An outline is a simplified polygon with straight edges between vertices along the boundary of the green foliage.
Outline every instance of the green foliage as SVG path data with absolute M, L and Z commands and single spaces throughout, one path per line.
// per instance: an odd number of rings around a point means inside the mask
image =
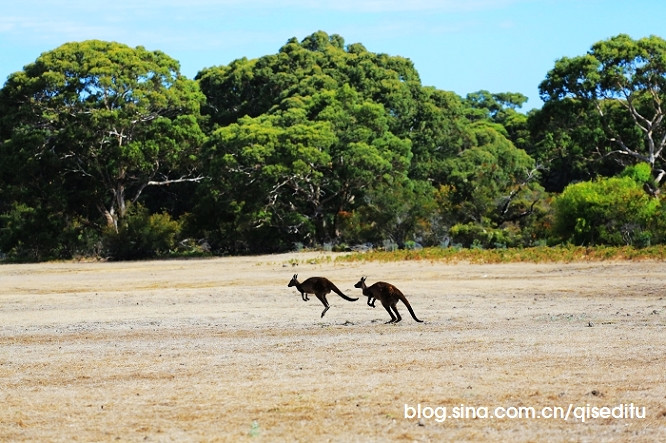
M 624 177 L 602 178 L 589 182 L 583 182 L 568 186 L 561 195 L 554 200 L 555 215 L 554 232 L 564 240 L 580 245 L 591 245 L 600 244 L 648 246 L 651 240 L 650 229 L 660 209 L 660 201 L 650 197 L 643 191 L 642 186 L 629 176 Z
M 630 166 L 624 169 L 620 175 L 622 177 L 628 177 L 639 184 L 652 183 L 653 179 L 650 165 L 646 163 L 638 163 L 638 164 Z
M 342 211 L 338 213 L 337 227 L 341 241 L 351 244 L 359 244 L 370 243 L 379 245 L 386 241 L 399 245 L 413 244 L 417 242 L 424 243 L 437 244 L 442 236 L 446 234 L 437 217 L 437 207 L 432 186 L 427 183 L 414 181 L 404 181 L 406 182 L 381 185 L 366 194 L 361 205 L 357 205 L 355 209 L 351 212 Z
M 583 149 L 605 156 L 609 154 L 624 165 L 640 162 L 648 163 L 656 174 L 658 183 L 666 174 L 661 173 L 664 168 L 664 149 L 666 145 L 666 127 L 664 123 L 662 105 L 666 98 L 666 41 L 656 36 L 652 36 L 634 40 L 624 33 L 606 40 L 595 43 L 587 54 L 573 58 L 565 57 L 556 61 L 554 68 L 547 73 L 546 78 L 539 87 L 542 99 L 546 102 L 578 102 L 596 114 L 594 118 L 598 123 L 588 126 L 601 129 L 606 137 L 600 143 L 584 145 Z M 656 186 L 650 191 L 655 193 Z
M 412 62 L 404 57 L 373 53 L 359 43 L 345 44 L 343 37 L 319 31 L 301 40 L 290 39 L 275 54 L 204 69 L 193 82 L 180 75 L 178 63 L 161 52 L 96 40 L 68 43 L 46 53 L 9 78 L 0 92 L 0 255 L 13 260 L 42 260 L 92 255 L 131 259 L 207 253 L 254 253 L 318 247 L 339 251 L 370 243 L 387 250 L 407 248 L 417 258 L 422 246 L 454 245 L 507 255 L 510 249 L 561 242 L 644 246 L 666 241 L 666 207 L 659 199 L 666 139 L 660 112 L 664 100 L 666 43 L 657 37 L 635 40 L 623 35 L 595 44 L 585 56 L 559 59 L 540 87 L 545 106 L 526 115 L 517 111 L 527 100 L 521 93 L 479 91 L 464 97 L 422 85 Z
M 480 222 L 486 220 L 499 224 L 522 212 L 526 212 L 531 205 L 530 198 L 533 191 L 539 192 L 541 188 L 538 184 L 534 161 L 526 152 L 517 148 L 491 125 L 477 124 L 473 133 L 478 145 L 465 150 L 458 155 L 449 159 L 445 164 L 450 191 L 449 218 L 455 222 Z
M 508 228 L 498 228 L 494 229 L 485 225 L 478 223 L 469 223 L 465 224 L 457 224 L 452 226 L 449 232 L 452 244 L 468 248 L 481 248 L 485 249 L 492 248 L 501 248 L 512 247 L 520 244 L 517 233 Z
M 411 92 L 418 84 L 418 78 L 410 62 L 401 58 L 369 53 L 356 44 L 345 50 L 341 37 L 318 32 L 299 43 L 292 39 L 277 54 L 249 62 L 232 63 L 228 68 L 209 68 L 198 75 L 204 91 L 209 98 L 211 120 L 220 126 L 214 130 L 206 147 L 210 161 L 206 166 L 210 180 L 205 183 L 204 194 L 216 196 L 213 209 L 209 200 L 195 210 L 197 219 L 214 219 L 217 226 L 207 226 L 208 232 L 220 232 L 220 221 L 230 221 L 226 228 L 234 231 L 234 237 L 247 239 L 242 245 L 217 235 L 216 249 L 235 251 L 275 251 L 297 242 L 309 246 L 341 240 L 338 213 L 351 212 L 387 187 L 406 186 L 412 155 L 412 142 L 401 133 L 413 114 L 415 103 Z M 250 114 L 243 97 L 250 97 L 262 107 Z M 228 109 L 240 111 L 230 116 Z M 221 89 L 232 84 L 234 89 Z M 204 212 L 215 216 L 203 217 Z M 239 84 L 238 78 L 247 79 Z
M 149 214 L 148 210 L 137 203 L 129 208 L 126 216 L 122 220 L 118 227 L 118 232 L 108 227 L 104 233 L 104 255 L 108 258 L 114 260 L 129 260 L 166 257 L 176 252 L 178 248 L 177 240 L 181 229 L 180 223 L 173 220 L 169 214 Z
M 527 102 L 527 97 L 518 93 L 499 93 L 491 94 L 489 91 L 484 90 L 468 94 L 465 100 L 465 104 L 467 105 L 466 114 L 470 121 L 488 121 L 496 123 L 505 136 L 510 139 L 515 146 L 519 148 L 524 149 L 529 147 L 529 131 L 527 125 L 527 116 L 517 111 L 520 108 Z
M 71 219 L 60 212 L 53 212 L 50 208 L 34 207 L 20 203 L 15 203 L 5 212 L 0 214 L 0 250 L 7 261 L 22 262 L 27 262 L 60 259 L 69 259 L 77 257 L 96 256 L 99 251 L 100 243 L 99 233 L 76 220 Z
M 597 112 L 593 103 L 576 99 L 567 98 L 557 101 L 547 101 L 542 109 L 530 115 L 528 119 L 532 142 L 526 149 L 539 165 L 543 165 L 541 183 L 548 192 L 561 192 L 569 183 L 589 180 L 598 176 L 613 176 L 623 169 L 613 158 L 606 156 L 609 152 L 608 137 L 604 131 L 602 119 Z
M 15 204 L 8 211 L 0 216 L 0 250 L 4 252 L 11 261 L 36 261 L 57 258 L 58 238 L 57 232 L 62 226 L 58 220 L 38 208 L 30 207 L 24 204 Z
M 200 105 L 204 98 L 195 82 L 180 75 L 178 63 L 160 51 L 149 51 L 142 47 L 131 48 L 118 43 L 90 40 L 82 42 L 67 43 L 38 57 L 36 61 L 10 76 L 0 94 L 3 136 L 7 139 L 3 151 L 13 160 L 14 176 L 9 178 L 9 185 L 18 184 L 34 171 L 50 168 L 62 187 L 68 208 L 94 225 L 103 221 L 112 225 L 122 218 L 128 201 L 137 201 L 145 187 L 169 182 L 172 174 L 179 180 L 191 177 L 196 166 L 197 150 L 204 137 L 198 123 Z

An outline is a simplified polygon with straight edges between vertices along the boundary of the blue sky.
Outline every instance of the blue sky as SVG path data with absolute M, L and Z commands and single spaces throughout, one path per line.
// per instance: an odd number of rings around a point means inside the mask
M 637 38 L 653 34 L 666 38 L 666 0 L 337 0 L 330 2 L 318 0 L 109 0 L 23 0 L 4 3 L 0 15 L 0 81 L 3 85 L 9 74 L 34 61 L 41 53 L 54 49 L 65 42 L 97 39 L 122 42 L 131 46 L 141 45 L 152 50 L 160 49 L 180 62 L 182 73 L 191 78 L 204 67 L 227 64 L 240 57 L 254 58 L 275 53 L 291 36 L 300 40 L 318 30 L 341 35 L 347 44 L 362 43 L 369 51 L 411 58 L 424 84 L 463 95 L 483 89 L 493 92 L 519 92 L 530 98 L 523 110 L 542 107 L 538 95 L 538 86 L 559 57 L 582 55 L 596 42 L 621 33 Z

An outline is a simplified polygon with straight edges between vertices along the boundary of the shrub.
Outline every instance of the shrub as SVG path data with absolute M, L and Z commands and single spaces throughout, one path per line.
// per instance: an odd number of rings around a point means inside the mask
M 451 227 L 449 234 L 451 241 L 455 244 L 459 244 L 465 247 L 470 247 L 484 249 L 500 249 L 508 247 L 524 246 L 524 240 L 521 235 L 521 231 L 518 226 L 511 224 L 497 228 L 492 227 L 490 223 L 483 224 L 475 223 L 467 223 L 465 224 L 457 224 Z
M 69 259 L 82 256 L 95 256 L 99 253 L 100 233 L 76 218 L 67 217 L 65 214 L 40 207 L 34 207 L 20 203 L 14 203 L 7 212 L 0 214 L 0 251 L 4 260 L 16 262 L 36 262 L 57 259 Z
M 143 206 L 137 204 L 130 207 L 126 215 L 118 224 L 118 233 L 110 228 L 105 229 L 104 240 L 105 253 L 110 259 L 119 260 L 126 260 L 152 258 L 166 256 L 177 250 L 178 246 L 177 242 L 180 229 L 180 223 L 173 220 L 169 214 L 164 213 L 152 214 Z
M 554 200 L 554 233 L 566 242 L 571 242 L 581 245 L 592 245 L 599 244 L 648 246 L 653 235 L 650 230 L 661 203 L 645 193 L 640 182 L 636 180 L 640 175 L 640 170 L 634 169 L 631 173 L 622 177 L 602 178 L 593 181 L 577 183 L 569 186 Z

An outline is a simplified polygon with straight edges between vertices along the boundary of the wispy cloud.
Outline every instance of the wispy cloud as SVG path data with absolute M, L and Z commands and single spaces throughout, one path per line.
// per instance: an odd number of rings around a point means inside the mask
M 249 10 L 257 13 L 290 9 L 345 12 L 352 13 L 431 12 L 469 12 L 495 10 L 521 3 L 532 2 L 537 0 L 338 0 L 331 2 L 323 2 L 319 0 L 191 0 L 185 2 L 181 0 L 118 0 L 103 2 L 91 0 L 23 0 L 4 6 L 5 14 L 16 14 L 20 11 L 29 16 L 48 10 L 52 11 L 61 16 L 78 15 L 94 12 L 90 19 L 99 21 L 119 13 L 149 15 L 162 17 L 170 15 L 174 12 L 189 14 L 205 11 L 227 12 L 232 13 L 238 10 Z
M 310 0 L 189 0 L 118 0 L 103 2 L 92 0 L 24 0 L 20 2 L 9 2 L 0 16 L 0 34 L 10 41 L 32 42 L 37 45 L 94 38 L 151 44 L 168 41 L 195 41 L 199 36 L 201 45 L 212 45 L 202 39 L 225 35 L 230 32 L 245 34 L 262 33 L 261 20 L 274 20 L 277 25 L 273 29 L 292 29 L 306 26 L 323 27 L 329 13 L 340 14 L 447 12 L 460 12 L 503 7 L 522 0 L 338 0 L 334 2 L 325 2 Z M 299 15 L 303 21 L 301 14 L 315 14 L 314 18 L 302 24 L 288 18 Z M 240 19 L 244 24 L 242 29 L 235 25 Z
M 7 2 L 0 17 L 0 48 L 15 45 L 27 46 L 46 51 L 66 42 L 93 39 L 117 41 L 133 46 L 141 45 L 151 49 L 160 49 L 185 59 L 192 53 L 210 51 L 232 57 L 248 56 L 253 57 L 276 50 L 291 37 L 302 38 L 319 29 L 342 35 L 348 43 L 361 42 L 371 44 L 375 42 L 408 39 L 416 34 L 437 35 L 457 33 L 478 25 L 477 14 L 510 8 L 519 3 L 542 1 L 537 0 L 338 0 L 331 2 L 316 0 L 174 0 L 115 0 L 102 2 L 98 0 L 23 0 L 19 2 Z

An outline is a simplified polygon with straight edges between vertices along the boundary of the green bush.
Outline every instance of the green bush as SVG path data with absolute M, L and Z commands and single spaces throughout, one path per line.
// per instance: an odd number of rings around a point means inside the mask
M 58 240 L 58 234 L 64 227 L 62 220 L 57 217 L 50 216 L 49 212 L 38 207 L 34 207 L 24 204 L 14 203 L 6 213 L 0 214 L 0 249 L 9 261 L 24 262 L 45 260 L 57 258 Z
M 58 259 L 68 259 L 87 256 L 96 256 L 99 252 L 99 232 L 83 223 L 77 219 L 68 217 L 61 212 L 54 212 L 50 209 L 35 207 L 20 203 L 14 203 L 7 212 L 0 214 L 0 258 L 14 262 L 34 262 Z
M 628 177 L 634 180 L 635 182 L 643 184 L 644 183 L 649 183 L 653 182 L 652 174 L 652 170 L 651 166 L 647 163 L 640 163 L 638 164 L 629 166 L 622 171 L 621 177 Z
M 655 233 L 650 230 L 655 226 L 656 217 L 661 205 L 659 199 L 651 198 L 643 189 L 640 181 L 641 175 L 641 168 L 633 167 L 623 177 L 601 178 L 593 181 L 577 183 L 569 186 L 554 200 L 554 234 L 560 237 L 563 241 L 581 245 L 605 244 L 618 246 L 622 245 L 649 246 Z
M 453 244 L 458 244 L 466 248 L 487 249 L 499 249 L 521 245 L 521 240 L 517 231 L 511 226 L 499 228 L 491 228 L 489 223 L 485 224 L 473 223 L 467 223 L 465 224 L 457 224 L 451 227 L 449 231 L 449 235 Z
M 150 214 L 146 208 L 138 204 L 130 207 L 125 217 L 118 222 L 118 232 L 111 228 L 106 229 L 104 235 L 104 250 L 108 258 L 115 260 L 127 260 L 153 258 L 168 256 L 178 249 L 178 237 L 181 227 L 179 222 L 173 220 L 169 214 L 164 213 Z

